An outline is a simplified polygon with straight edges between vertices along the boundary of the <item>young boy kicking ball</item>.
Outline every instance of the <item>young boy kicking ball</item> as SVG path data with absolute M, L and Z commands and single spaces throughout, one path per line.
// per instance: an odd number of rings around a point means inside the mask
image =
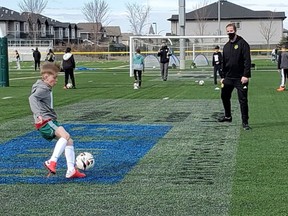
M 29 98 L 30 107 L 35 121 L 35 126 L 45 140 L 51 141 L 55 138 L 57 141 L 53 153 L 50 159 L 44 162 L 44 166 L 49 172 L 48 176 L 51 174 L 56 174 L 57 160 L 65 150 L 65 154 L 67 166 L 66 178 L 82 178 L 86 176 L 86 175 L 78 171 L 75 167 L 75 155 L 73 143 L 69 133 L 57 122 L 57 115 L 53 108 L 53 101 L 52 88 L 56 85 L 58 73 L 61 67 L 53 63 L 47 62 L 42 65 L 40 74 L 41 72 L 42 79 L 37 81 L 33 84 L 31 94 Z

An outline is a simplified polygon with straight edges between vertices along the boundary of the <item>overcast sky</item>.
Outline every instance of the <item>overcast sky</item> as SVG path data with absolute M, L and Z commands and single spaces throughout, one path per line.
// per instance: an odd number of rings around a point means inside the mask
M 164 35 L 166 32 L 170 32 L 170 22 L 166 21 L 171 17 L 172 14 L 178 14 L 178 0 L 110 0 L 106 0 L 109 6 L 110 12 L 109 21 L 110 21 L 109 25 L 114 26 L 120 26 L 122 32 L 131 32 L 131 28 L 126 16 L 126 4 L 136 2 L 140 4 L 148 5 L 152 8 L 147 25 L 147 32 L 143 32 L 148 34 L 148 29 L 149 23 L 157 23 L 157 32 Z M 64 22 L 76 23 L 81 22 L 86 22 L 85 18 L 82 13 L 82 9 L 85 3 L 93 1 L 91 0 L 49 0 L 46 8 L 42 14 L 48 17 L 53 18 L 59 21 Z M 267 10 L 279 12 L 285 12 L 285 15 L 288 16 L 288 1 L 280 0 L 240 0 L 230 0 L 229 2 L 245 7 L 252 10 Z M 186 13 L 192 11 L 204 1 L 210 4 L 215 2 L 218 0 L 186 0 Z M 6 7 L 13 10 L 21 12 L 17 4 L 23 0 L 0 0 L 0 6 Z M 288 17 L 284 21 L 284 28 L 288 29 Z

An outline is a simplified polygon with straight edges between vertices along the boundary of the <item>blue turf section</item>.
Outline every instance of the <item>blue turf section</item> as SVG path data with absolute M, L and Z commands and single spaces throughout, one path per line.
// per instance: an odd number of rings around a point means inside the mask
M 71 134 L 75 144 L 76 155 L 84 151 L 92 153 L 95 159 L 95 165 L 92 170 L 86 171 L 87 177 L 82 179 L 65 179 L 66 167 L 66 161 L 64 155 L 59 159 L 57 169 L 57 175 L 46 178 L 47 171 L 43 168 L 43 162 L 51 156 L 56 141 L 49 142 L 43 139 L 36 130 L 18 137 L 0 145 L 0 184 L 29 183 L 44 184 L 77 182 L 107 184 L 119 183 L 125 176 L 152 147 L 170 130 L 172 126 L 158 125 L 132 125 L 110 124 L 66 124 L 64 128 Z

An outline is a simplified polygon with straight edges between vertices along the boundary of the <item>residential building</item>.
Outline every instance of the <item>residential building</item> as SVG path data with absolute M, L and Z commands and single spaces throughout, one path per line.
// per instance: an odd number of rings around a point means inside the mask
M 250 45 L 274 45 L 279 43 L 283 36 L 283 20 L 286 19 L 285 12 L 259 11 L 255 11 L 230 2 L 225 0 L 220 0 L 220 3 L 218 1 L 190 12 L 186 13 L 185 35 L 226 35 L 225 28 L 228 23 L 235 23 L 237 27 L 237 33 L 243 37 Z M 171 23 L 171 31 L 172 35 L 179 35 L 179 15 L 173 15 L 168 19 Z M 218 6 L 220 7 L 220 23 L 218 19 Z

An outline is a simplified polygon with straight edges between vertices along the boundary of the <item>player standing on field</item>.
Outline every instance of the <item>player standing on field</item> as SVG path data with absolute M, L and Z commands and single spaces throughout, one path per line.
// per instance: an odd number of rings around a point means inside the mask
M 219 88 L 217 86 L 217 76 L 220 75 L 220 72 L 222 64 L 222 55 L 219 49 L 221 48 L 217 45 L 216 47 L 215 45 L 215 52 L 213 53 L 212 60 L 212 64 L 214 71 L 214 80 L 215 90 L 219 90 Z
M 36 83 L 33 84 L 31 94 L 29 98 L 30 107 L 33 114 L 36 129 L 39 131 L 43 138 L 49 141 L 56 139 L 57 141 L 52 155 L 49 160 L 44 162 L 44 166 L 49 172 L 48 176 L 51 174 L 56 174 L 57 161 L 63 152 L 65 152 L 67 167 L 66 178 L 81 178 L 87 176 L 84 174 L 79 172 L 75 167 L 75 155 L 73 143 L 69 133 L 57 122 L 57 115 L 53 107 L 53 101 L 52 88 L 56 85 L 58 73 L 61 68 L 53 63 L 47 62 L 42 65 L 40 74 L 41 72 L 42 79 L 37 80 Z
M 136 53 L 133 57 L 133 66 L 134 80 L 135 78 L 134 85 L 135 85 L 134 89 L 139 89 L 141 87 L 142 81 L 142 72 L 144 72 L 144 58 L 141 54 L 141 50 L 138 48 L 136 49 Z
M 251 129 L 248 123 L 249 116 L 248 113 L 248 89 L 249 79 L 251 76 L 251 60 L 250 47 L 248 43 L 240 36 L 236 34 L 237 29 L 234 23 L 231 23 L 226 26 L 226 31 L 229 37 L 229 41 L 224 45 L 223 52 L 223 59 L 222 70 L 220 74 L 222 86 L 221 97 L 225 112 L 225 116 L 222 117 L 218 122 L 232 122 L 231 107 L 231 96 L 234 88 L 237 88 L 238 98 L 240 105 L 242 124 L 244 130 L 249 130 Z

